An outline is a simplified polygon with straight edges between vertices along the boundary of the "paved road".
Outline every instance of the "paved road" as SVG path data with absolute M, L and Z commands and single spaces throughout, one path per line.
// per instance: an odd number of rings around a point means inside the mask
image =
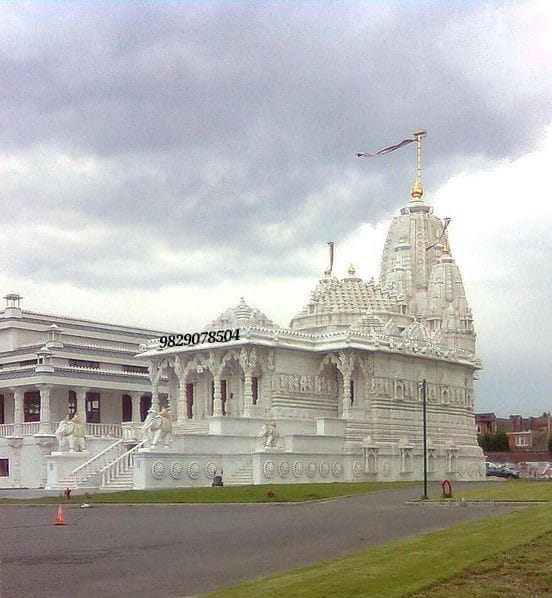
M 100 506 L 87 509 L 65 507 L 66 526 L 54 526 L 55 506 L 0 506 L 0 597 L 5 598 L 87 598 L 94 596 L 125 598 L 192 596 L 240 581 L 329 559 L 425 531 L 446 527 L 458 522 L 480 519 L 507 511 L 511 507 L 499 506 L 452 507 L 422 507 L 405 505 L 405 499 L 419 496 L 419 489 L 408 489 L 307 504 Z

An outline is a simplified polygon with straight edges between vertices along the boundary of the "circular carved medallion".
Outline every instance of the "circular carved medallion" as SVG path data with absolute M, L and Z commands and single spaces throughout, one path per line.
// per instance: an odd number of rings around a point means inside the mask
M 307 465 L 306 472 L 307 476 L 311 478 L 315 476 L 317 470 L 317 466 L 314 462 L 310 461 Z
M 216 464 L 213 462 L 208 462 L 205 466 L 205 473 L 207 477 L 208 478 L 213 480 L 214 476 L 216 468 Z
M 290 467 L 289 463 L 284 461 L 285 462 L 280 462 L 278 469 L 279 473 L 282 478 L 288 477 L 290 472 Z
M 362 466 L 360 462 L 359 461 L 355 461 L 353 464 L 352 469 L 353 475 L 356 477 L 360 477 L 362 473 Z
M 166 472 L 166 468 L 165 464 L 161 461 L 157 461 L 152 464 L 151 469 L 152 475 L 155 479 L 160 480 L 164 478 Z
M 274 475 L 275 471 L 275 467 L 273 462 L 272 461 L 268 461 L 264 463 L 263 469 L 264 473 L 267 478 L 272 478 Z
M 175 479 L 179 479 L 183 476 L 184 470 L 184 466 L 181 461 L 176 461 L 171 464 L 170 469 L 170 473 L 171 477 Z
M 295 463 L 294 461 L 292 468 L 292 472 L 294 477 L 299 478 L 303 472 L 303 465 L 300 461 L 296 461 Z
M 382 472 L 383 476 L 387 477 L 390 475 L 391 471 L 391 464 L 387 461 L 385 461 L 382 466 Z
M 326 461 L 322 461 L 319 466 L 319 471 L 321 476 L 323 477 L 327 477 L 330 471 L 330 466 L 328 462 Z
M 332 470 L 333 475 L 337 478 L 341 478 L 343 474 L 343 465 L 341 462 L 337 461 L 333 463 Z
M 200 474 L 200 467 L 199 463 L 195 462 L 191 462 L 188 466 L 187 471 L 188 472 L 188 476 L 192 479 L 198 479 Z

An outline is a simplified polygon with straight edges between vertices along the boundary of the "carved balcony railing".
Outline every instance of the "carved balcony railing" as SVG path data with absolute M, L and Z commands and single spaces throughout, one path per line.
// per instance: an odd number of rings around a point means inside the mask
M 124 441 L 131 442 L 135 441 L 139 442 L 143 440 L 143 422 L 123 422 L 121 425 L 122 433 L 122 437 Z
M 86 423 L 86 435 L 96 437 L 103 437 L 122 438 L 121 424 L 95 423 Z
M 11 423 L 7 423 L 9 424 L 0 424 L 0 437 L 3 437 L 14 436 L 15 424 Z

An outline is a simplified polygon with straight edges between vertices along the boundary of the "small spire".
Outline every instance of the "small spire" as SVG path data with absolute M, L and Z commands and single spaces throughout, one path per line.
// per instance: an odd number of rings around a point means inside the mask
M 356 271 L 356 270 L 353 264 L 352 264 L 349 266 L 348 273 L 352 278 L 355 275 Z
M 422 179 L 421 175 L 422 161 L 422 147 L 421 142 L 422 138 L 426 136 L 427 132 L 424 130 L 416 130 L 413 134 L 416 140 L 417 150 L 417 164 L 416 177 L 415 181 L 411 190 L 412 201 L 420 201 L 423 194 Z

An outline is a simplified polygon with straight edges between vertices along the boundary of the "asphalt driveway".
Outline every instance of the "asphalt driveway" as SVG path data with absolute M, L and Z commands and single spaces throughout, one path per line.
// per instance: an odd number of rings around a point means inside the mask
M 65 507 L 65 518 L 68 525 L 55 527 L 56 506 L 0 506 L 0 597 L 5 598 L 70 598 L 98 596 L 123 598 L 193 596 L 226 585 L 272 573 L 312 564 L 416 534 L 503 513 L 512 508 L 507 506 L 423 507 L 405 505 L 406 499 L 419 496 L 419 488 L 373 493 L 331 501 L 299 504 L 96 506 L 88 509 Z

